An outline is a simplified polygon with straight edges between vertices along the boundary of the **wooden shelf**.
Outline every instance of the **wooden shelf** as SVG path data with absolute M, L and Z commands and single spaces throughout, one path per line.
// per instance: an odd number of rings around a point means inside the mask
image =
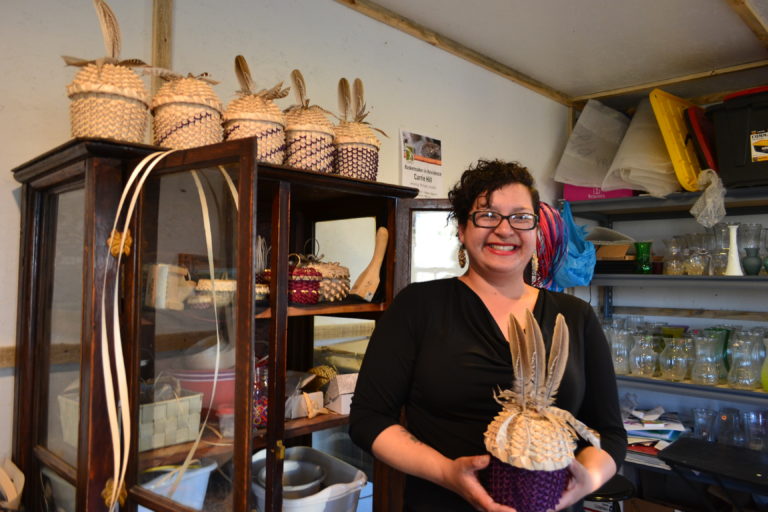
M 285 421 L 283 439 L 288 439 L 308 434 L 313 432 L 348 424 L 349 415 L 330 414 L 328 415 L 319 415 L 311 419 L 303 418 Z M 192 441 L 147 451 L 140 453 L 140 470 L 162 465 L 179 464 L 184 460 L 192 446 Z M 220 438 L 208 429 L 204 434 L 195 453 L 196 458 L 205 457 L 215 459 L 220 465 L 233 457 L 233 440 L 229 438 Z M 258 450 L 266 447 L 266 429 L 258 429 L 254 434 L 253 449 Z
M 363 313 L 377 313 L 385 311 L 387 306 L 382 303 L 361 303 L 347 304 L 341 303 L 337 304 L 331 303 L 320 303 L 322 304 L 303 306 L 288 306 L 288 317 L 324 315 L 341 315 Z M 271 311 L 268 307 L 255 314 L 257 319 L 264 319 L 271 318 Z

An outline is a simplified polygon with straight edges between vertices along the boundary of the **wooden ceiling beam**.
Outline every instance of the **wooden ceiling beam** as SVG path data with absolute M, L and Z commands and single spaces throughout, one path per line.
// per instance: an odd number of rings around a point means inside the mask
M 565 105 L 570 105 L 571 101 L 568 96 L 524 74 L 482 54 L 386 8 L 369 0 L 334 0 L 337 2 L 371 18 L 399 30 L 472 63 L 553 100 Z
M 761 42 L 768 48 L 768 27 L 766 24 L 766 20 L 763 20 L 755 11 L 752 7 L 751 2 L 747 0 L 725 0 L 728 5 L 740 16 L 743 21 Z
M 571 98 L 572 103 L 578 103 L 586 101 L 590 99 L 595 99 L 637 92 L 658 87 L 673 85 L 699 79 L 764 67 L 768 67 L 768 60 L 762 60 L 749 63 L 715 69 L 703 72 L 695 73 L 669 79 L 662 80 L 615 89 L 598 92 Z

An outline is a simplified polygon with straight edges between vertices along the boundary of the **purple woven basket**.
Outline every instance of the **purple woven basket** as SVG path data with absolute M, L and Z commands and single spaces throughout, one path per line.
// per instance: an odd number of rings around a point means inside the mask
M 491 461 L 488 467 L 480 473 L 480 480 L 492 498 L 498 503 L 515 508 L 519 512 L 543 512 L 555 508 L 566 487 L 570 477 L 570 471 L 566 468 L 554 471 L 539 471 L 522 469 L 503 462 L 495 457 L 491 456 Z

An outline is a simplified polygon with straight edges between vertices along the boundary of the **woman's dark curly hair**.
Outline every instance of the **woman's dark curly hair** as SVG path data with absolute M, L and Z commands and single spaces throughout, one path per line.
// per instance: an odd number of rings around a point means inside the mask
M 448 192 L 448 197 L 452 205 L 451 217 L 456 219 L 459 225 L 465 225 L 469 219 L 469 214 L 476 199 L 481 195 L 489 196 L 495 191 L 507 185 L 519 183 L 528 188 L 532 198 L 534 213 L 538 214 L 539 208 L 539 194 L 534 185 L 534 179 L 527 168 L 516 162 L 506 162 L 499 160 L 479 160 L 476 164 L 464 171 L 459 182 Z

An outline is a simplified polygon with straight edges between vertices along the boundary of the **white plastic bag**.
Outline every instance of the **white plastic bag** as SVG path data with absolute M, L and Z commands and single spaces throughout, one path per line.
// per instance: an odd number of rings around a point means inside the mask
M 703 191 L 701 195 L 690 209 L 690 213 L 695 217 L 698 223 L 707 228 L 711 228 L 725 217 L 726 213 L 724 202 L 724 198 L 726 191 L 720 178 L 714 170 L 710 169 L 706 169 L 701 171 L 698 177 L 698 188 Z
M 594 187 L 600 186 L 618 149 L 629 124 L 629 119 L 624 114 L 603 105 L 595 100 L 589 100 L 585 106 L 575 125 L 554 175 L 555 181 L 577 186 Z
M 663 140 L 661 132 L 651 107 L 649 99 L 645 99 L 640 102 L 607 174 L 601 185 L 602 190 L 613 190 L 627 188 L 646 191 L 653 196 L 663 197 L 682 188 L 674 172 L 673 165 Z

